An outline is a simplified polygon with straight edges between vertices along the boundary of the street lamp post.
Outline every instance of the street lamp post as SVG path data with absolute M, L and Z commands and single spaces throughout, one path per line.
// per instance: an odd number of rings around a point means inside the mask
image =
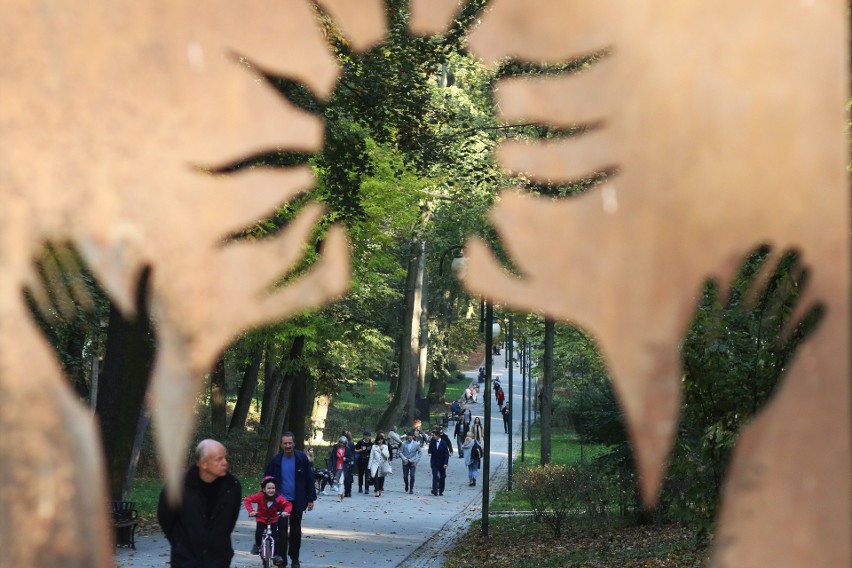
M 509 391 L 508 394 L 509 415 L 508 426 L 508 461 L 507 484 L 508 491 L 512 491 L 513 445 L 512 447 L 514 400 L 513 402 L 513 368 L 514 364 L 513 359 L 514 354 L 513 337 L 513 316 L 509 313 L 508 319 L 507 351 Z
M 525 433 L 526 411 L 526 379 L 527 381 L 526 364 L 527 355 L 526 351 L 527 341 L 526 339 L 521 346 L 520 368 L 522 377 L 521 406 L 522 415 L 521 416 L 521 450 L 520 455 L 521 462 L 525 462 Z
M 532 393 L 532 386 L 533 382 L 532 373 L 532 344 L 528 342 L 527 349 L 528 353 L 527 358 L 527 394 L 529 406 L 527 416 L 528 416 L 527 439 L 529 442 L 531 439 L 532 424 L 534 420 L 533 415 L 534 397 Z
M 490 449 L 491 415 L 491 388 L 493 333 L 493 305 L 488 299 L 485 303 L 485 314 L 484 318 L 485 328 L 485 367 L 486 375 L 484 399 L 484 444 L 483 459 L 482 508 L 482 535 L 487 538 L 489 531 L 488 517 L 489 513 Z

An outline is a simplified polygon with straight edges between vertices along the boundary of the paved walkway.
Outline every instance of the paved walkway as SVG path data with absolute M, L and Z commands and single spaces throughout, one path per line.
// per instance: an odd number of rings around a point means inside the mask
M 358 566 L 420 568 L 440 568 L 444 561 L 444 553 L 456 538 L 465 532 L 471 520 L 481 517 L 481 474 L 477 486 L 469 488 L 464 461 L 455 454 L 450 458 L 445 495 L 439 498 L 431 495 L 431 473 L 424 447 L 424 459 L 418 469 L 414 495 L 404 494 L 399 461 L 394 459 L 394 474 L 386 479 L 384 494 L 380 497 L 357 493 L 357 479 L 352 497 L 340 502 L 333 496 L 319 496 L 313 511 L 304 514 L 301 565 L 306 568 L 353 567 Z M 145 568 L 166 566 L 169 559 L 169 546 L 160 532 L 137 538 L 137 550 L 117 549 L 116 560 L 118 568 Z M 507 437 L 496 403 L 492 400 L 491 435 L 491 494 L 504 485 L 507 466 Z M 259 557 L 248 554 L 253 542 L 255 524 L 243 509 L 232 538 L 236 553 L 232 566 L 260 566 Z M 493 374 L 499 377 L 508 394 L 508 373 L 502 356 L 495 356 Z M 520 445 L 520 412 L 515 412 L 513 428 L 513 451 L 518 452 Z M 514 379 L 515 409 L 520 410 L 521 379 L 515 366 Z M 482 415 L 484 392 L 482 388 L 479 403 L 471 406 L 473 416 Z M 478 371 L 472 371 L 465 374 L 475 380 Z

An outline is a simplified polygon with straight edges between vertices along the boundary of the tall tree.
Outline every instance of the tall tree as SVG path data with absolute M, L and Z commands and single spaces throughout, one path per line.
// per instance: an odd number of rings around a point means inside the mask
M 234 409 L 228 429 L 229 431 L 240 430 L 244 430 L 245 428 L 252 398 L 257 388 L 259 375 L 265 349 L 265 342 L 258 342 L 252 348 L 250 354 L 250 358 L 245 364 L 243 374 Z
M 227 396 L 225 364 L 225 353 L 223 352 L 214 365 L 209 377 L 210 385 L 210 408 L 211 430 L 215 436 L 220 437 L 225 433 L 227 421 L 226 394 Z
M 540 459 L 541 465 L 551 464 L 552 454 L 552 425 L 554 374 L 553 364 L 554 360 L 554 349 L 555 321 L 546 317 L 545 322 L 543 368 L 542 382 L 539 395 L 540 407 L 541 454 Z

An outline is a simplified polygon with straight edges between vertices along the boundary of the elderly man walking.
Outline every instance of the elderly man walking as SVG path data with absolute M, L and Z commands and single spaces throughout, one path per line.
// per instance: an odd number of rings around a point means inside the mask
M 169 501 L 167 488 L 163 488 L 160 495 L 157 514 L 159 523 L 171 547 L 170 564 L 172 568 L 228 568 L 234 555 L 231 540 L 231 534 L 237 521 L 242 500 L 241 487 L 238 479 L 229 473 L 225 447 L 220 442 L 207 438 L 198 444 L 195 451 L 196 462 L 184 475 L 182 499 L 176 505 Z

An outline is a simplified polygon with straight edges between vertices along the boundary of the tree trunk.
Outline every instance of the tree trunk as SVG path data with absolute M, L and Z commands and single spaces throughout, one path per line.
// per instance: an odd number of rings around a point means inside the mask
M 432 373 L 429 384 L 429 395 L 430 404 L 436 404 L 445 402 L 447 381 L 449 374 L 449 347 L 447 343 L 447 335 L 438 331 L 433 336 L 438 347 L 432 350 Z
M 293 373 L 294 377 L 289 399 L 289 408 L 287 414 L 286 425 L 286 429 L 294 434 L 294 437 L 296 449 L 304 450 L 304 444 L 306 437 L 306 421 L 308 404 L 307 400 L 308 386 L 311 377 L 308 369 L 304 365 L 299 365 Z M 301 337 L 302 343 L 305 339 Z
M 429 332 L 428 325 L 428 281 L 426 277 L 426 253 L 425 248 L 421 257 L 420 278 L 421 292 L 421 308 L 419 338 L 419 351 L 418 372 L 416 388 L 416 398 L 423 398 L 425 393 L 428 358 Z M 412 408 L 408 416 L 413 416 L 413 401 Z
M 231 419 L 229 427 L 229 431 L 240 430 L 245 430 L 245 426 L 253 395 L 257 387 L 259 373 L 264 353 L 264 344 L 260 343 L 255 346 L 253 351 L 252 360 L 246 365 L 234 410 Z
M 105 455 L 110 497 L 119 500 L 123 495 L 135 437 L 151 372 L 156 346 L 152 328 L 147 315 L 147 287 L 149 271 L 145 270 L 140 277 L 137 293 L 137 316 L 135 320 L 127 320 L 114 304 L 110 304 L 110 312 L 103 372 L 99 382 L 99 389 L 96 410 L 100 420 L 100 430 Z
M 210 407 L 211 431 L 215 436 L 220 437 L 226 432 L 227 421 L 226 406 L 226 387 L 225 364 L 225 353 L 223 352 L 217 360 L 210 375 Z
M 426 320 L 425 306 L 427 305 L 426 292 L 426 251 L 425 242 L 420 248 L 417 264 L 417 278 L 415 283 L 414 300 L 414 310 L 412 314 L 412 332 L 411 353 L 412 361 L 410 378 L 412 385 L 409 390 L 408 397 L 405 407 L 404 415 L 408 420 L 412 420 L 414 415 L 416 397 L 422 397 L 425 389 L 425 382 L 426 362 L 423 356 L 427 353 L 425 343 L 428 338 L 428 329 L 423 329 L 429 324 Z
M 274 342 L 270 342 L 266 347 L 265 353 L 264 372 L 264 383 L 260 417 L 260 423 L 262 426 L 269 427 L 275 412 L 275 405 L 278 398 L 278 394 L 280 387 L 280 381 L 276 381 L 276 377 L 281 375 L 276 373 L 278 364 L 277 357 L 277 347 Z
M 419 284 L 420 270 L 420 262 L 424 247 L 422 240 L 414 244 L 414 253 L 410 259 L 408 265 L 405 292 L 405 314 L 400 345 L 399 364 L 399 373 L 397 383 L 387 409 L 380 418 L 377 429 L 388 430 L 390 426 L 399 423 L 403 413 L 407 408 L 417 376 L 417 363 L 419 359 L 419 338 L 421 303 L 419 293 L 422 289 Z M 412 413 L 413 417 L 413 397 L 412 399 Z
M 285 430 L 290 403 L 291 390 L 295 380 L 295 374 L 302 371 L 292 369 L 285 373 L 284 358 L 276 366 L 276 370 L 273 374 L 272 380 L 277 386 L 277 399 L 274 403 L 275 411 L 271 419 L 271 426 L 267 443 L 266 462 L 279 450 L 281 436 Z M 301 358 L 304 351 L 305 340 L 304 336 L 298 336 L 294 340 L 290 350 L 288 360 L 293 361 Z
M 124 488 L 121 498 L 122 500 L 126 499 L 132 487 L 136 475 L 138 463 L 146 434 L 147 434 L 150 423 L 151 414 L 147 406 L 143 406 L 137 425 L 137 430 L 135 435 L 131 452 L 131 456 Z
M 324 431 L 329 408 L 332 400 L 330 396 L 326 395 L 315 396 L 311 419 L 312 423 L 315 427 L 315 433 L 310 443 L 315 446 L 320 445 L 325 445 L 324 438 Z M 338 433 L 332 433 L 330 439 L 334 440 Z
M 542 383 L 540 392 L 541 465 L 551 464 L 552 444 L 551 422 L 552 418 L 553 374 L 553 355 L 555 328 L 555 322 L 551 319 L 545 319 L 545 333 Z

